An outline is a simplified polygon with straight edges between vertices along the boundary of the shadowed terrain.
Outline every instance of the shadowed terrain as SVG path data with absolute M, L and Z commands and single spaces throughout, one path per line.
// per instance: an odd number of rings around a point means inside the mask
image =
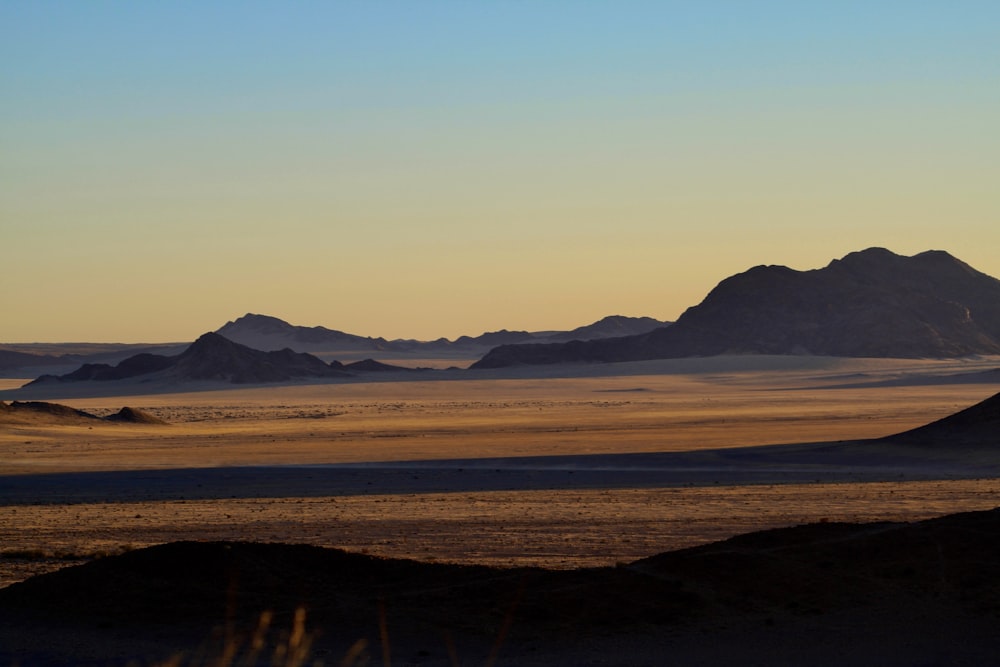
M 940 664 L 973 664 L 1000 651 L 1000 635 L 993 630 L 1000 619 L 1000 510 L 953 515 L 911 524 L 818 524 L 753 533 L 717 543 L 656 556 L 617 567 L 567 571 L 526 568 L 501 569 L 385 559 L 302 545 L 238 543 L 170 543 L 59 570 L 0 590 L 1 659 L 26 664 L 57 664 L 70 647 L 76 664 L 120 664 L 129 660 L 158 660 L 199 647 L 214 627 L 228 621 L 231 638 L 249 634 L 262 611 L 287 624 L 298 607 L 307 610 L 309 627 L 317 636 L 312 651 L 336 665 L 360 639 L 378 656 L 383 641 L 412 664 L 450 664 L 449 651 L 477 664 L 493 653 L 505 664 L 638 664 L 671 656 L 704 664 L 761 664 L 780 655 L 814 664 Z M 66 648 L 43 631 L 55 628 L 78 643 Z

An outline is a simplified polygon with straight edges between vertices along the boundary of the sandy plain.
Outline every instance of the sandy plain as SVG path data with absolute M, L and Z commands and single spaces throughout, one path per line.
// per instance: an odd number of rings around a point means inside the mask
M 738 457 L 761 446 L 853 441 L 890 435 L 944 417 L 997 393 L 997 357 L 949 361 L 741 357 L 473 373 L 441 371 L 431 377 L 397 374 L 356 381 L 260 387 L 207 386 L 181 393 L 169 387 L 125 387 L 121 393 L 47 390 L 48 395 L 14 390 L 21 382 L 3 380 L 0 399 L 47 399 L 99 414 L 136 406 L 170 422 L 169 426 L 12 424 L 0 426 L 0 586 L 99 555 L 178 540 L 237 540 L 299 542 L 417 560 L 565 568 L 619 563 L 756 530 L 815 521 L 913 520 L 999 505 L 1000 479 L 997 457 L 954 455 L 939 467 L 932 452 L 922 466 L 896 467 L 857 456 L 867 445 L 786 463 L 788 447 L 752 460 Z

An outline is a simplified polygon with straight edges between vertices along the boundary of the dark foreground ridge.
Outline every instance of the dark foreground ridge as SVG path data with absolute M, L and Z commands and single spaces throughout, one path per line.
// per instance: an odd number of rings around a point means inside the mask
M 502 664 L 693 664 L 984 664 L 997 657 L 1000 641 L 1000 510 L 952 515 L 916 523 L 816 524 L 754 533 L 695 548 L 672 552 L 613 568 L 555 571 L 532 568 L 501 569 L 387 559 L 304 545 L 244 543 L 172 543 L 106 558 L 29 579 L 0 590 L 0 661 L 17 664 L 147 664 L 194 649 L 210 635 L 210 628 L 228 623 L 230 639 L 246 638 L 264 611 L 273 614 L 274 627 L 287 631 L 298 608 L 306 611 L 308 632 L 315 636 L 311 658 L 338 665 L 354 649 L 382 658 L 388 650 L 408 664 L 455 664 L 456 653 L 465 662 L 482 665 L 490 655 Z
M 648 359 L 711 356 L 725 354 L 807 354 L 852 357 L 941 358 L 980 354 L 1000 354 L 1000 282 L 942 251 L 929 251 L 907 258 L 878 247 L 847 255 L 821 269 L 800 272 L 783 266 L 758 266 L 722 281 L 701 303 L 689 309 L 671 326 L 640 335 L 556 344 L 503 345 L 491 351 L 472 367 L 493 368 L 522 364 L 638 361 Z

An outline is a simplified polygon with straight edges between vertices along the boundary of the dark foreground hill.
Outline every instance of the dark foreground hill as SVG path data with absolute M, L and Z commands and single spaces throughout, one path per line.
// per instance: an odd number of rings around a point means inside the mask
M 928 251 L 908 258 L 877 247 L 845 256 L 821 269 L 800 272 L 783 266 L 758 266 L 722 281 L 700 304 L 689 309 L 671 326 L 640 335 L 552 345 L 504 345 L 489 352 L 473 367 L 490 368 L 521 364 L 626 361 L 735 354 L 807 354 L 853 357 L 943 358 L 979 354 L 1000 354 L 1000 281 L 974 269 L 943 251 Z
M 245 664 L 252 632 L 263 611 L 271 615 L 263 655 L 269 659 L 274 644 L 288 645 L 298 608 L 306 613 L 300 645 L 308 650 L 299 664 L 366 664 L 351 657 L 371 657 L 374 664 L 502 664 L 531 665 L 738 664 L 885 665 L 992 664 L 1000 650 L 1000 510 L 953 515 L 917 523 L 817 524 L 755 533 L 609 568 L 557 572 L 531 568 L 500 569 L 385 559 L 302 545 L 242 543 L 168 543 L 34 577 L 0 591 L 0 661 L 6 664 L 145 664 L 202 649 L 201 665 L 221 658 L 224 643 L 235 651 L 228 664 Z M 212 640 L 212 627 L 227 628 Z
M 28 384 L 59 383 L 89 381 L 107 381 L 131 379 L 177 381 L 218 381 L 242 384 L 278 382 L 301 378 L 345 377 L 349 374 L 324 362 L 315 356 L 286 349 L 266 352 L 252 349 L 213 333 L 205 333 L 178 356 L 165 356 L 145 353 L 130 357 L 113 366 L 106 364 L 85 364 L 71 373 L 59 376 L 45 375 Z

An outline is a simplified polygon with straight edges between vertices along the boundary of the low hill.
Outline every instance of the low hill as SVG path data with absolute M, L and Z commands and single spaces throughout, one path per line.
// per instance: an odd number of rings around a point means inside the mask
M 104 418 L 106 421 L 127 423 L 140 424 L 166 424 L 167 422 L 144 411 L 139 409 L 126 406 L 122 408 L 117 412 Z
M 626 361 L 735 354 L 805 354 L 851 357 L 945 358 L 979 354 L 1000 354 L 1000 282 L 942 251 L 929 251 L 907 258 L 878 247 L 846 255 L 821 269 L 800 272 L 783 266 L 758 266 L 722 281 L 700 304 L 686 310 L 674 325 L 639 335 L 553 345 L 534 344 L 502 346 L 490 351 L 473 368 L 491 368 L 522 364 Z
M 137 408 L 123 407 L 119 412 L 102 418 L 91 413 L 60 404 L 40 401 L 15 401 L 9 404 L 0 400 L 0 424 L 25 426 L 32 425 L 61 425 L 92 424 L 98 421 L 143 424 L 166 424 L 167 422 Z
M 369 358 L 341 365 L 344 370 L 352 372 L 356 372 L 369 373 L 373 372 L 377 373 L 384 372 L 409 372 L 421 370 L 417 369 L 384 363 Z

